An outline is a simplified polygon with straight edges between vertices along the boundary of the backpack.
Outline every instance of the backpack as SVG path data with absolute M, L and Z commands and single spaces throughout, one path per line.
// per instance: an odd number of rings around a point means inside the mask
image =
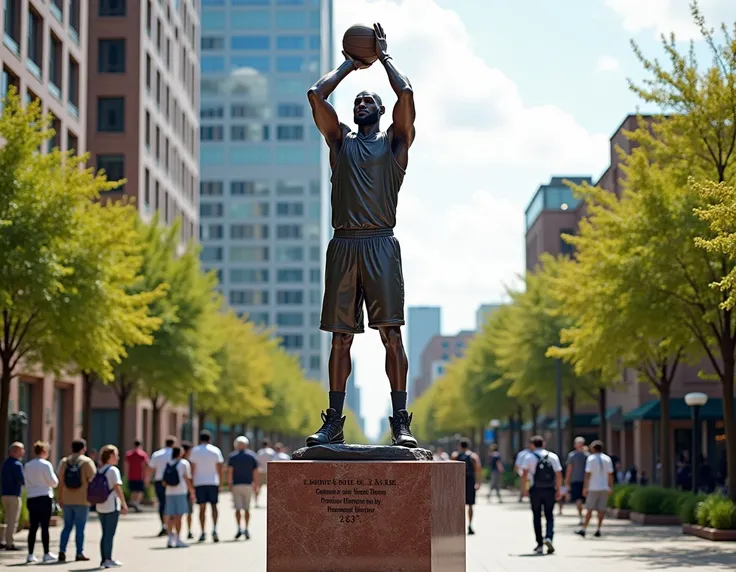
M 540 489 L 554 489 L 556 485 L 556 477 L 554 468 L 549 458 L 549 453 L 544 456 L 544 457 L 534 454 L 538 459 L 538 461 L 533 480 L 533 487 Z
M 81 467 L 82 463 L 81 464 L 77 458 L 77 463 L 71 463 L 67 458 L 64 474 L 64 484 L 67 489 L 78 489 L 82 487 L 82 471 Z
M 170 486 L 174 487 L 180 485 L 180 477 L 178 469 L 179 462 L 178 459 L 175 463 L 171 464 L 167 464 L 162 479 L 166 486 Z
M 88 486 L 87 499 L 90 504 L 95 505 L 104 503 L 108 498 L 112 491 L 109 484 L 106 474 L 110 468 L 110 466 L 103 471 L 98 471 Z

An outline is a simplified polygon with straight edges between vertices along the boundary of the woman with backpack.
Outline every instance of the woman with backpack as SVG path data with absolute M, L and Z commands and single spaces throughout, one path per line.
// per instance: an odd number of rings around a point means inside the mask
M 88 498 L 89 502 L 96 505 L 97 511 L 102 528 L 102 537 L 100 542 L 101 558 L 101 567 L 106 568 L 120 567 L 122 563 L 112 558 L 113 542 L 119 519 L 120 514 L 127 514 L 128 509 L 123 492 L 121 475 L 117 465 L 119 461 L 119 451 L 114 445 L 106 445 L 100 452 L 101 467 L 89 485 L 88 490 Z
M 48 460 L 50 446 L 47 442 L 37 441 L 33 446 L 34 458 L 25 465 L 25 472 L 27 499 L 27 506 L 29 514 L 30 526 L 28 537 L 28 552 L 27 563 L 34 563 L 38 561 L 34 553 L 37 532 L 40 527 L 44 553 L 43 558 L 44 563 L 56 561 L 57 557 L 50 552 L 50 544 L 49 527 L 53 509 L 53 489 L 57 487 L 59 482 L 52 465 Z
M 168 530 L 168 537 L 167 548 L 188 548 L 187 544 L 181 540 L 182 517 L 190 513 L 190 504 L 194 499 L 194 489 L 192 481 L 192 473 L 190 463 L 182 457 L 182 448 L 173 446 L 171 459 L 167 464 L 163 474 L 163 484 L 165 488 L 165 513 Z

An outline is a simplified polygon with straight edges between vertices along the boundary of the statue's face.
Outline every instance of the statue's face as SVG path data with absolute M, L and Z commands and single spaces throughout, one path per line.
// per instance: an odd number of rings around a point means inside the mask
M 385 111 L 380 99 L 375 93 L 367 92 L 362 92 L 356 96 L 354 103 L 354 122 L 358 125 L 370 125 L 377 124 Z

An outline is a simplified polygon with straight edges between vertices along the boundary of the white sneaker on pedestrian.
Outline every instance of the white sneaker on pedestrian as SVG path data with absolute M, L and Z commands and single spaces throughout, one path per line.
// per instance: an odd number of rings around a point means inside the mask
M 44 563 L 55 562 L 57 561 L 57 557 L 55 554 L 51 553 L 48 553 L 44 554 L 43 559 L 42 559 Z
M 30 554 L 27 556 L 26 563 L 34 563 L 38 562 L 38 558 L 33 555 L 34 554 Z
M 103 564 L 103 568 L 110 568 L 121 567 L 122 563 L 118 561 L 114 560 L 106 560 Z
M 175 546 L 177 548 L 188 548 L 189 546 L 188 544 L 184 542 L 180 539 L 177 539 Z

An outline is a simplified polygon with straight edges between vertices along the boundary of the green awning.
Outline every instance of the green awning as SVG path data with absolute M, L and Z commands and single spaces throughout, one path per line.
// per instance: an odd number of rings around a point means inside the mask
M 537 431 L 541 431 L 548 428 L 549 423 L 552 421 L 552 417 L 545 415 L 540 415 L 537 419 L 536 426 L 537 424 Z M 529 431 L 533 429 L 533 425 L 532 421 L 528 421 L 522 426 L 522 430 Z
M 624 420 L 628 422 L 640 420 L 661 420 L 661 404 L 659 399 L 648 402 L 631 411 L 624 416 Z M 723 400 L 720 398 L 710 398 L 705 406 L 701 406 L 700 415 L 702 420 L 723 420 Z M 692 410 L 685 402 L 683 398 L 674 398 L 669 400 L 670 412 L 670 418 L 673 420 L 688 420 L 692 418 Z M 733 410 L 736 414 L 736 405 Z
M 607 409 L 605 415 L 606 421 L 610 421 L 622 414 L 622 406 L 615 406 Z M 594 426 L 599 426 L 601 421 L 600 415 L 596 415 L 591 422 Z
M 509 427 L 510 428 L 515 431 L 519 429 L 519 422 L 515 419 L 511 425 L 508 421 L 502 423 L 498 428 L 500 430 L 504 430 L 502 431 L 509 430 Z
M 577 428 L 593 427 L 594 425 L 592 421 L 597 415 L 593 413 L 582 413 L 574 415 L 574 427 Z M 567 428 L 570 418 L 568 415 L 562 417 L 561 424 L 561 428 Z M 548 427 L 550 430 L 557 429 L 558 425 L 557 420 L 553 420 Z

